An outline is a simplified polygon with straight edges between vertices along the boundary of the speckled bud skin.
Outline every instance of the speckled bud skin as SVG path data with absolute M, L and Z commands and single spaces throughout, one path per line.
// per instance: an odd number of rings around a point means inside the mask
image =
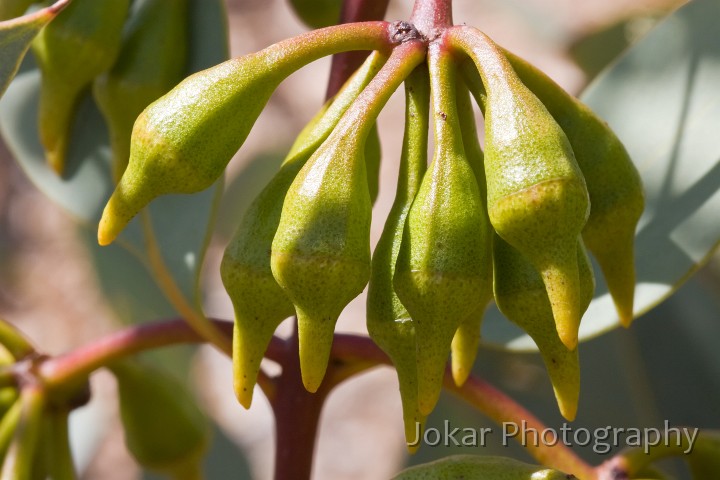
M 377 199 L 379 191 L 381 160 L 381 145 L 377 125 L 374 124 L 367 138 L 365 146 L 365 159 L 368 182 L 368 187 L 372 205 Z
M 94 78 L 112 66 L 120 49 L 122 30 L 129 6 L 129 0 L 73 0 L 52 22 L 42 29 L 31 45 L 42 75 L 38 124 L 40 140 L 44 147 L 49 165 L 60 175 L 64 172 L 68 145 L 76 109 L 81 96 Z
M 580 321 L 582 314 L 576 252 L 576 241 L 586 222 L 590 209 L 589 199 L 583 176 L 576 162 L 570 143 L 560 127 L 539 99 L 521 82 L 508 61 L 496 45 L 482 32 L 470 28 L 461 30 L 454 40 L 469 53 L 482 78 L 486 95 L 484 99 L 485 127 L 485 170 L 487 185 L 487 203 L 490 220 L 496 232 L 505 240 L 523 253 L 541 274 L 551 303 L 558 333 L 564 344 L 570 349 L 576 348 Z
M 427 67 L 421 64 L 405 81 L 405 127 L 396 196 L 372 258 L 372 271 L 368 289 L 367 310 L 367 326 L 370 337 L 391 359 L 396 370 L 402 403 L 406 442 L 410 452 L 415 452 L 420 445 L 414 440 L 419 424 L 421 431 L 427 417 L 418 411 L 418 396 L 415 328 L 409 314 L 395 293 L 393 286 L 393 275 L 408 212 L 422 181 L 427 165 L 429 114 L 429 83 Z
M 523 83 L 540 99 L 567 136 L 585 180 L 591 204 L 590 215 L 582 233 L 585 244 L 597 259 L 604 275 L 621 321 L 625 326 L 629 326 L 633 318 L 633 306 L 635 283 L 634 242 L 635 229 L 644 208 L 644 195 L 640 177 L 625 148 L 609 126 L 590 109 L 580 101 L 566 92 L 544 73 L 524 60 L 506 51 L 505 54 Z M 470 61 L 464 64 L 463 75 L 481 104 L 486 94 L 479 75 Z
M 487 255 L 487 264 L 484 270 L 485 277 L 483 284 L 484 288 L 478 291 L 477 295 L 480 300 L 476 311 L 465 317 L 458 328 L 453 339 L 451 347 L 451 363 L 453 379 L 458 386 L 464 384 L 471 372 L 476 358 L 481 336 L 482 321 L 488 304 L 493 299 L 492 282 L 492 268 L 491 255 Z M 457 105 L 465 154 L 476 178 L 482 202 L 486 203 L 486 185 L 484 171 L 484 157 L 478 140 L 474 114 L 468 90 L 464 83 L 458 81 Z M 487 250 L 491 251 L 491 235 L 486 235 L 487 245 Z M 486 222 L 489 226 L 486 207 L 481 212 L 486 218 Z
M 574 420 L 577 410 L 580 388 L 580 371 L 578 350 L 569 351 L 561 341 L 555 327 L 551 306 L 541 277 L 526 257 L 495 234 L 494 239 L 494 290 L 496 303 L 501 312 L 510 320 L 519 326 L 532 337 L 538 347 L 551 380 L 560 412 L 569 421 Z M 592 299 L 595 286 L 592 268 L 581 240 L 577 240 L 576 253 L 578 263 L 582 311 L 586 310 Z
M 453 336 L 462 321 L 477 309 L 482 300 L 477 293 L 485 288 L 490 253 L 488 247 L 489 227 L 482 212 L 484 207 L 474 173 L 465 155 L 455 101 L 455 67 L 447 51 L 437 45 L 429 49 L 429 59 L 435 139 L 434 156 L 408 215 L 394 275 L 394 286 L 399 299 L 409 312 L 415 326 L 417 342 L 418 402 L 420 412 L 426 415 L 432 411 L 440 395 L 445 366 L 450 353 Z
M 542 72 L 520 58 L 506 52 L 507 57 L 522 80 L 543 102 L 566 134 L 572 146 L 576 159 L 585 179 L 591 204 L 590 215 L 582 233 L 586 245 L 597 259 L 605 277 L 622 323 L 629 327 L 633 317 L 633 302 L 635 282 L 634 251 L 634 237 L 637 224 L 644 209 L 644 195 L 640 176 L 624 146 L 607 124 L 582 102 L 567 93 Z
M 187 61 L 188 40 L 188 0 L 145 0 L 131 18 L 123 39 L 122 46 L 116 62 L 109 71 L 94 80 L 93 94 L 108 125 L 113 156 L 112 165 L 115 182 L 119 181 L 128 163 L 130 152 L 130 141 L 133 124 L 140 113 L 152 102 L 166 93 L 182 80 Z
M 314 117 L 300 134 L 279 171 L 248 208 L 241 222 L 226 249 L 221 264 L 221 275 L 223 283 L 233 303 L 235 314 L 233 349 L 234 386 L 236 395 L 242 405 L 249 408 L 261 361 L 274 332 L 281 321 L 295 313 L 294 307 L 274 278 L 271 269 L 270 250 L 279 222 L 285 195 L 298 172 L 307 160 L 330 134 L 342 115 L 387 59 L 385 55 L 375 51 L 363 65 L 330 102 Z
M 333 338 L 335 323 L 343 308 L 364 289 L 370 275 L 370 255 L 369 234 L 372 207 L 369 193 L 364 153 L 366 139 L 380 111 L 396 88 L 422 59 L 424 47 L 421 42 L 411 41 L 395 48 L 388 61 L 347 111 L 334 131 L 305 164 L 291 185 L 285 198 L 278 228 L 272 244 L 271 264 L 273 275 L 295 306 L 298 319 L 299 352 L 302 379 L 307 391 L 315 392 L 324 378 Z
M 101 245 L 109 244 L 138 212 L 157 196 L 174 193 L 195 193 L 211 186 L 222 174 L 230 159 L 243 143 L 260 113 L 279 83 L 292 73 L 308 63 L 324 56 L 351 49 L 385 50 L 387 46 L 387 25 L 383 22 L 367 22 L 352 26 L 339 26 L 311 32 L 273 45 L 259 52 L 228 61 L 190 76 L 143 111 L 134 124 L 131 141 L 129 165 L 107 204 L 100 221 L 98 240 Z

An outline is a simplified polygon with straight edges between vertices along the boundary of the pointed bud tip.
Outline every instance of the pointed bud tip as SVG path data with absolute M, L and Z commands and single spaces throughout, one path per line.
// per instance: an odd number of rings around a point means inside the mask
M 461 387 L 466 382 L 470 372 L 468 369 L 464 368 L 464 366 L 458 365 L 453 361 L 452 368 L 452 375 L 454 382 L 456 386 Z
M 469 335 L 467 330 L 462 324 L 456 332 L 451 345 L 451 370 L 453 379 L 456 386 L 460 387 L 465 383 L 471 372 L 475 362 L 479 345 L 479 335 Z
M 568 421 L 574 421 L 577 415 L 580 392 L 580 386 L 579 367 L 576 362 L 574 365 L 565 367 L 557 366 L 549 370 L 553 386 L 553 390 L 560 414 Z M 568 369 L 574 371 L 574 374 L 569 375 Z M 566 357 L 565 362 L 570 362 Z M 565 369 L 565 373 L 561 372 Z
M 573 351 L 577 348 L 578 343 L 580 320 L 581 316 L 574 313 L 563 310 L 553 312 L 555 320 L 556 329 L 561 342 L 566 346 L 568 350 Z
M 416 411 L 415 415 L 405 416 L 404 419 L 404 430 L 406 442 L 406 447 L 409 454 L 414 454 L 419 450 L 424 433 L 426 421 L 426 416 L 423 415 Z
M 65 155 L 60 151 L 58 150 L 46 151 L 46 156 L 48 164 L 53 171 L 60 177 L 63 177 L 65 170 Z
M 632 296 L 630 302 L 615 302 L 615 306 L 618 313 L 620 322 L 623 327 L 628 328 L 630 327 L 634 319 Z
M 237 385 L 235 389 L 236 398 L 243 408 L 249 410 L 251 406 L 253 397 L 253 387 L 249 385 Z
M 414 455 L 419 449 L 420 444 L 419 442 L 413 445 L 406 443 L 406 445 L 407 451 L 409 455 Z
M 564 334 L 559 332 L 559 335 L 562 342 L 566 347 L 569 351 L 573 351 L 577 348 L 578 342 L 578 336 L 577 332 L 573 333 L 568 333 L 570 332 Z
M 98 241 L 100 245 L 105 246 L 113 242 L 125 228 L 129 222 L 135 215 L 135 213 L 128 217 L 127 213 L 128 209 L 128 198 L 122 193 L 119 187 L 113 192 L 104 209 L 98 227 Z
M 117 233 L 113 232 L 112 226 L 112 222 L 108 218 L 107 211 L 107 207 L 100 221 L 98 228 L 98 242 L 100 246 L 107 246 L 111 244 L 115 239 L 117 237 Z
M 427 417 L 431 414 L 437 404 L 439 400 L 440 393 L 438 390 L 437 394 L 431 392 L 427 395 L 423 395 L 420 391 L 418 401 L 418 410 L 420 414 Z
M 570 404 L 564 402 L 560 402 L 559 407 L 561 415 L 568 421 L 571 422 L 575 420 L 577 413 L 577 402 Z
M 324 371 L 323 376 L 319 377 L 316 375 L 310 374 L 306 374 L 305 369 L 303 369 L 301 375 L 303 384 L 306 390 L 310 393 L 316 393 L 322 383 L 324 376 Z
M 321 385 L 327 370 L 333 342 L 335 321 L 329 321 L 327 316 L 320 314 L 309 314 L 296 306 L 298 321 L 298 334 L 300 367 L 303 384 L 308 392 L 315 393 Z

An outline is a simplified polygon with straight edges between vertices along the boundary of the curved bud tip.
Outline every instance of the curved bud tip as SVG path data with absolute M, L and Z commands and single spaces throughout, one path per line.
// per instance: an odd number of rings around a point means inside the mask
M 549 375 L 558 407 L 561 414 L 567 421 L 573 421 L 577 415 L 580 391 L 580 371 L 579 356 L 577 350 L 570 352 L 558 341 L 556 334 L 552 331 L 552 337 L 539 334 L 536 341 L 539 348 Z
M 466 381 L 470 373 L 470 370 L 466 368 L 463 361 L 459 360 L 460 361 L 453 361 L 451 367 L 452 365 L 452 375 L 454 382 L 456 386 L 461 387 Z
M 577 260 L 573 250 L 573 259 L 568 258 L 564 265 L 555 265 L 542 270 L 542 276 L 550 302 L 558 334 L 563 344 L 571 351 L 577 348 L 580 323 L 583 313 L 581 306 L 581 296 Z
M 332 346 L 335 322 L 329 318 L 322 319 L 309 315 L 297 308 L 300 368 L 303 384 L 308 392 L 315 393 L 322 383 L 326 372 Z
M 568 421 L 574 421 L 577 413 L 579 400 L 580 388 L 580 383 L 579 362 L 576 360 L 567 362 L 570 364 L 551 372 L 551 378 L 553 385 L 553 389 L 560 413 Z
M 636 276 L 633 247 L 632 242 L 624 242 L 613 247 L 604 252 L 598 252 L 594 253 L 600 265 L 622 325 L 626 328 L 630 326 L 634 318 L 634 300 Z
M 117 186 L 107 203 L 103 211 L 98 228 L 98 243 L 102 246 L 108 245 L 114 241 L 121 232 L 140 210 L 149 204 L 151 200 L 160 194 L 155 187 L 147 182 L 141 186 L 142 190 L 128 186 L 127 175 L 124 175 L 121 181 Z
M 478 312 L 474 313 L 460 325 L 453 338 L 451 346 L 451 370 L 453 379 L 455 384 L 460 387 L 465 383 L 472 370 L 476 359 L 480 341 L 480 322 L 484 313 L 484 304 Z
M 558 326 L 558 334 L 563 344 L 566 346 L 568 350 L 573 351 L 577 348 L 578 342 L 578 328 L 573 325 L 579 325 L 579 315 L 565 311 L 564 311 L 556 314 L 555 319 Z
M 48 164 L 57 175 L 63 177 L 65 170 L 66 159 L 65 152 L 65 146 L 55 145 L 55 148 L 46 151 L 46 157 Z
M 421 414 L 427 416 L 433 411 L 440 397 L 447 358 L 449 354 L 449 340 L 447 349 L 441 346 L 431 345 L 426 342 L 421 346 L 419 341 L 418 352 L 424 352 L 418 359 L 418 409 Z
M 566 420 L 571 422 L 575 420 L 577 412 L 578 406 L 578 402 L 577 398 L 569 398 L 561 392 L 555 390 L 555 394 L 559 409 L 561 414 Z
M 253 346 L 248 344 L 250 339 L 243 335 L 236 321 L 233 331 L 233 385 L 236 397 L 238 401 L 245 409 L 249 409 L 252 403 L 254 389 L 260 365 L 260 361 L 254 362 L 251 355 L 248 351 Z
M 106 246 L 112 243 L 127 224 L 130 219 L 125 219 L 121 213 L 125 209 L 121 208 L 121 202 L 114 192 L 104 209 L 98 227 L 98 243 L 102 246 Z
M 249 410 L 251 406 L 253 397 L 253 386 L 248 384 L 248 382 L 242 382 L 234 384 L 234 389 L 238 402 L 247 410 Z
M 422 415 L 419 411 L 415 411 L 414 414 L 410 414 L 404 415 L 404 421 L 406 445 L 409 454 L 415 454 L 418 450 L 422 442 L 426 420 L 426 416 Z

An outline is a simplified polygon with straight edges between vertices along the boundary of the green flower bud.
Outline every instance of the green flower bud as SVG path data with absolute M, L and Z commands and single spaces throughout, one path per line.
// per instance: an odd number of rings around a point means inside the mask
M 455 332 L 466 317 L 477 311 L 484 299 L 477 293 L 487 288 L 488 268 L 490 257 L 488 238 L 490 231 L 483 211 L 484 207 L 474 173 L 465 155 L 455 100 L 455 68 L 447 51 L 434 47 L 429 50 L 430 81 L 434 108 L 433 114 L 435 138 L 435 150 L 433 160 L 409 211 L 399 252 L 393 282 L 397 295 L 410 314 L 415 328 L 417 343 L 418 401 L 420 412 L 427 415 L 432 411 L 440 395 L 445 366 Z
M 429 87 L 427 68 L 423 65 L 416 68 L 405 82 L 405 127 L 396 196 L 372 258 L 372 271 L 368 289 L 367 308 L 367 327 L 370 337 L 391 359 L 396 369 L 401 397 L 406 441 L 411 452 L 417 451 L 419 443 L 411 444 L 415 439 L 418 424 L 424 425 L 426 416 L 418 411 L 418 396 L 415 328 L 409 314 L 395 293 L 393 287 L 393 277 L 408 212 L 418 190 L 427 167 Z
M 566 135 L 541 102 L 519 79 L 510 64 L 493 41 L 477 30 L 463 27 L 451 29 L 451 41 L 470 55 L 480 73 L 487 93 L 485 106 L 485 167 L 488 197 L 487 201 L 490 220 L 497 233 L 526 256 L 542 276 L 551 304 L 559 336 L 570 350 L 576 347 L 582 310 L 576 251 L 576 243 L 589 215 L 589 200 L 585 182 Z
M 457 479 L 476 480 L 568 480 L 576 477 L 541 466 L 523 463 L 513 459 L 503 457 L 468 455 L 454 455 L 429 463 L 415 466 L 405 470 L 393 478 L 393 480 L 453 480 Z
M 635 284 L 634 241 L 635 228 L 644 208 L 644 196 L 640 177 L 625 148 L 606 123 L 580 101 L 567 93 L 541 71 L 517 56 L 505 51 L 506 56 L 523 82 L 543 103 L 567 136 L 585 180 L 591 204 L 590 215 L 582 233 L 586 245 L 598 260 L 623 325 L 629 326 L 633 317 L 633 304 Z M 463 65 L 463 73 L 479 103 L 484 103 L 485 93 L 480 76 L 469 61 Z
M 379 193 L 379 182 L 381 162 L 381 145 L 376 123 L 374 124 L 367 138 L 365 146 L 365 158 L 369 192 L 372 204 L 374 204 Z
M 366 140 L 378 114 L 396 88 L 422 59 L 424 47 L 419 41 L 408 41 L 394 49 L 388 61 L 348 110 L 328 138 L 303 166 L 286 195 L 278 228 L 272 244 L 271 264 L 273 275 L 295 306 L 298 319 L 299 353 L 303 383 L 308 391 L 315 392 L 322 382 L 328 362 L 335 324 L 340 313 L 349 302 L 362 291 L 370 276 L 370 252 L 369 237 L 371 207 L 364 154 Z
M 550 377 L 561 414 L 571 422 L 576 415 L 580 389 L 580 372 L 578 349 L 569 351 L 561 341 L 555 328 L 552 309 L 541 277 L 526 257 L 495 234 L 493 251 L 494 263 L 494 290 L 496 303 L 501 312 L 510 320 L 528 333 L 537 345 Z M 584 248 L 582 241 L 578 240 L 576 248 L 581 295 L 581 308 L 585 310 L 592 300 L 595 284 L 591 265 Z
M 132 361 L 113 364 L 110 368 L 117 380 L 118 386 L 121 418 L 125 433 L 125 442 L 131 454 L 144 468 L 161 473 L 169 474 L 179 479 L 188 479 L 199 478 L 200 464 L 210 440 L 210 431 L 205 417 L 198 408 L 195 400 L 184 386 L 174 378 L 163 372 L 147 365 Z
M 486 257 L 487 264 L 484 270 L 486 277 L 483 282 L 484 288 L 477 292 L 479 300 L 477 310 L 463 319 L 454 336 L 451 347 L 451 363 L 453 379 L 458 386 L 462 385 L 470 374 L 476 358 L 481 336 L 481 327 L 484 314 L 488 304 L 493 299 L 492 280 L 492 271 L 491 254 Z M 483 204 L 486 200 L 486 190 L 483 154 L 478 139 L 474 116 L 468 90 L 462 82 L 458 82 L 457 107 L 465 153 L 469 163 L 474 172 Z M 486 235 L 487 250 L 491 252 L 491 235 Z M 485 223 L 490 225 L 484 205 L 481 212 L 485 217 Z
M 119 181 L 127 165 L 130 153 L 130 141 L 133 124 L 140 113 L 152 102 L 166 93 L 182 80 L 187 60 L 188 34 L 188 0 L 145 0 L 131 19 L 125 33 L 121 49 L 116 62 L 112 69 L 95 80 L 93 90 L 96 101 L 108 124 L 113 155 L 112 163 L 115 182 Z
M 292 73 L 308 63 L 324 56 L 347 50 L 359 49 L 382 50 L 388 47 L 388 25 L 383 21 L 338 26 L 311 32 L 276 44 L 256 53 L 228 61 L 189 77 L 144 110 L 134 124 L 131 140 L 129 165 L 106 206 L 99 224 L 98 240 L 101 245 L 109 244 L 138 212 L 157 196 L 174 193 L 195 193 L 212 185 L 222 174 L 228 162 L 243 143 L 260 113 L 279 83 Z
M 624 146 L 607 124 L 585 105 L 564 91 L 542 72 L 520 58 L 506 52 L 507 57 L 522 80 L 541 100 L 567 135 L 585 179 L 591 204 L 590 215 L 582 233 L 586 245 L 596 258 L 602 270 L 622 323 L 627 327 L 632 322 L 635 281 L 634 244 L 635 229 L 644 208 L 644 196 L 640 177 Z
M 74 115 L 81 95 L 90 85 L 94 78 L 112 66 L 119 51 L 122 29 L 129 6 L 129 0 L 73 0 L 53 21 L 42 30 L 31 45 L 42 74 L 39 117 L 39 135 L 46 152 L 48 163 L 59 174 L 63 174 Z
M 317 114 L 300 134 L 280 170 L 249 207 L 225 251 L 221 265 L 221 272 L 223 283 L 231 298 L 235 309 L 235 325 L 233 347 L 234 382 L 236 395 L 243 406 L 249 408 L 261 360 L 275 330 L 281 321 L 294 314 L 294 306 L 274 279 L 270 265 L 270 250 L 280 219 L 283 202 L 288 189 L 300 169 L 328 136 L 352 102 L 387 60 L 387 56 L 375 51 L 364 64 L 329 103 Z

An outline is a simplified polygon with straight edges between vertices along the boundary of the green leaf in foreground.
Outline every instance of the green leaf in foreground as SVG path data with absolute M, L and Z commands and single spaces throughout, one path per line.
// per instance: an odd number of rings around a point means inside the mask
M 447 457 L 437 461 L 409 468 L 394 477 L 393 480 L 562 480 L 572 479 L 576 477 L 543 466 L 527 464 L 509 458 L 501 457 L 470 455 L 456 455 Z

